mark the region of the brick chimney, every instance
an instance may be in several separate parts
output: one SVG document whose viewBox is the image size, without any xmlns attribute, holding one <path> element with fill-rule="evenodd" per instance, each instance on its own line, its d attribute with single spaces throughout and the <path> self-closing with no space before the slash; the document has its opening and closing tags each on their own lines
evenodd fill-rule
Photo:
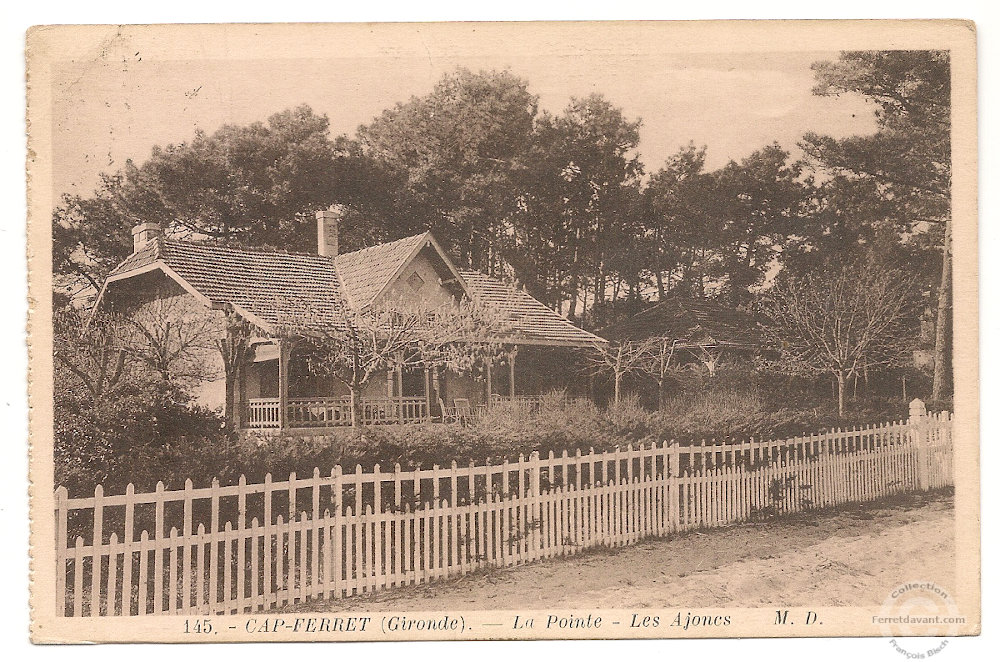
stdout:
<svg viewBox="0 0 1000 662">
<path fill-rule="evenodd" d="M 344 215 L 345 209 L 344 205 L 333 204 L 329 209 L 316 212 L 318 236 L 318 253 L 325 256 L 336 257 L 339 251 L 339 222 Z"/>
<path fill-rule="evenodd" d="M 138 251 L 142 247 L 151 241 L 158 238 L 162 238 L 164 235 L 162 227 L 157 222 L 144 222 L 137 225 L 132 228 L 133 243 L 134 251 Z"/>
</svg>

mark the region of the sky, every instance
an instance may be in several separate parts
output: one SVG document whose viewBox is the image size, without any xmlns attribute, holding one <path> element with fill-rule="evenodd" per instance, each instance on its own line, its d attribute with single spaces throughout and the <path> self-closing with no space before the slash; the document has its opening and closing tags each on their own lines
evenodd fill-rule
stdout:
<svg viewBox="0 0 1000 662">
<path fill-rule="evenodd" d="M 671 53 L 634 52 L 625 54 L 606 48 L 595 52 L 542 51 L 528 54 L 492 49 L 488 55 L 418 53 L 408 50 L 353 54 L 331 48 L 329 57 L 231 59 L 213 57 L 180 59 L 144 55 L 142 48 L 125 44 L 114 57 L 60 61 L 54 72 L 53 101 L 54 193 L 88 194 L 97 186 L 99 172 L 115 172 L 129 158 L 142 163 L 153 146 L 188 141 L 198 128 L 210 133 L 226 123 L 246 124 L 303 103 L 330 117 L 331 135 L 349 134 L 397 102 L 428 93 L 442 75 L 460 66 L 474 70 L 507 69 L 526 80 L 541 108 L 559 113 L 572 98 L 598 92 L 623 109 L 627 118 L 642 120 L 639 156 L 649 172 L 658 169 L 669 155 L 688 142 L 707 147 L 707 168 L 714 169 L 775 141 L 797 156 L 796 143 L 807 130 L 840 137 L 874 132 L 873 106 L 857 95 L 828 98 L 811 95 L 813 61 L 835 59 L 837 52 Z"/>
</svg>

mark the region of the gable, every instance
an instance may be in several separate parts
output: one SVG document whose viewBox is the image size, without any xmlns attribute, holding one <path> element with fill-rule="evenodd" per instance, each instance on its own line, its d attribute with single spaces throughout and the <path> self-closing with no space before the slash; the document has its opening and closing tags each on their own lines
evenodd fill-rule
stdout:
<svg viewBox="0 0 1000 662">
<path fill-rule="evenodd" d="M 109 312 L 126 314 L 135 309 L 158 299 L 184 295 L 194 297 L 161 269 L 154 269 L 136 275 L 128 279 L 120 281 L 114 287 L 109 288 L 103 299 L 103 307 Z"/>
<path fill-rule="evenodd" d="M 388 285 L 382 295 L 383 300 L 413 300 L 422 302 L 429 308 L 452 304 L 456 302 L 456 292 L 454 287 L 445 284 L 451 275 L 441 267 L 440 260 L 435 260 L 432 247 L 426 246 L 407 264 L 399 272 Z"/>
<path fill-rule="evenodd" d="M 467 294 L 461 275 L 429 232 L 340 255 L 335 260 L 336 268 L 342 284 L 344 296 L 354 309 L 363 310 L 385 299 L 390 294 L 408 299 L 416 290 L 406 280 L 413 277 L 414 269 L 419 269 L 418 278 L 424 282 L 436 282 L 454 297 Z M 446 302 L 444 295 L 435 294 L 434 297 Z"/>
<path fill-rule="evenodd" d="M 345 297 L 354 308 L 360 309 L 370 306 L 423 241 L 424 234 L 410 237 L 349 253 L 338 255 L 335 260 L 336 270 L 344 290 Z"/>
</svg>

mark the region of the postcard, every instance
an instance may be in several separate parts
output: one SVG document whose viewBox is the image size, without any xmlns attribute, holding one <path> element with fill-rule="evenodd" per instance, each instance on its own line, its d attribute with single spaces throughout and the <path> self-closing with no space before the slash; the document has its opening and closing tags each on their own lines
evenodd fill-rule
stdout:
<svg viewBox="0 0 1000 662">
<path fill-rule="evenodd" d="M 38 643 L 696 638 L 865 636 L 899 638 L 901 653 L 925 657 L 980 628 L 976 35 L 971 22 L 935 20 L 38 26 L 27 32 L 32 640 Z"/>
</svg>

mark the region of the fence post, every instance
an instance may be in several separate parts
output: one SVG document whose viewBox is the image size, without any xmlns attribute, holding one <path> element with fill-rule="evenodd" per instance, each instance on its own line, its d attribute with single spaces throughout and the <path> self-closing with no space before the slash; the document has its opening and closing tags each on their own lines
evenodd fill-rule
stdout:
<svg viewBox="0 0 1000 662">
<path fill-rule="evenodd" d="M 333 510 L 332 563 L 332 578 L 328 579 L 329 585 L 328 598 L 331 594 L 336 598 L 342 598 L 342 584 L 341 580 L 343 571 L 342 564 L 342 532 L 343 503 L 342 490 L 343 470 L 340 464 L 334 466 L 332 473 L 333 477 L 331 498 Z"/>
<path fill-rule="evenodd" d="M 540 478 L 541 468 L 540 453 L 536 450 L 531 453 L 529 463 L 530 494 L 529 501 L 529 520 L 525 529 L 525 535 L 530 536 L 526 542 L 527 560 L 535 560 L 540 557 L 542 527 L 539 495 L 540 491 Z"/>
<path fill-rule="evenodd" d="M 538 495 L 540 488 L 540 475 L 541 471 L 540 454 L 537 450 L 531 453 L 529 461 L 530 461 L 530 476 L 531 484 L 530 489 L 534 495 Z"/>
<path fill-rule="evenodd" d="M 669 477 L 669 488 L 668 501 L 669 505 L 668 514 L 668 533 L 674 533 L 680 530 L 680 514 L 681 510 L 680 505 L 680 450 L 675 440 L 671 439 L 669 442 L 669 454 L 667 457 L 667 466 Z"/>
<path fill-rule="evenodd" d="M 95 487 L 92 544 L 92 570 L 90 603 L 91 609 L 90 616 L 100 616 L 101 577 L 103 548 L 103 486 L 99 484 Z M 112 599 L 111 605 L 115 604 Z"/>
<path fill-rule="evenodd" d="M 909 418 L 907 423 L 911 442 L 915 446 L 917 469 L 917 487 L 921 492 L 929 489 L 928 425 L 928 421 L 925 403 L 917 397 L 909 404 Z"/>
<path fill-rule="evenodd" d="M 68 520 L 68 512 L 67 508 L 68 492 L 64 486 L 59 486 L 55 492 L 55 534 L 57 567 L 56 582 L 56 616 L 66 616 L 66 582 L 67 566 L 66 561 L 68 544 L 67 540 Z"/>
</svg>

